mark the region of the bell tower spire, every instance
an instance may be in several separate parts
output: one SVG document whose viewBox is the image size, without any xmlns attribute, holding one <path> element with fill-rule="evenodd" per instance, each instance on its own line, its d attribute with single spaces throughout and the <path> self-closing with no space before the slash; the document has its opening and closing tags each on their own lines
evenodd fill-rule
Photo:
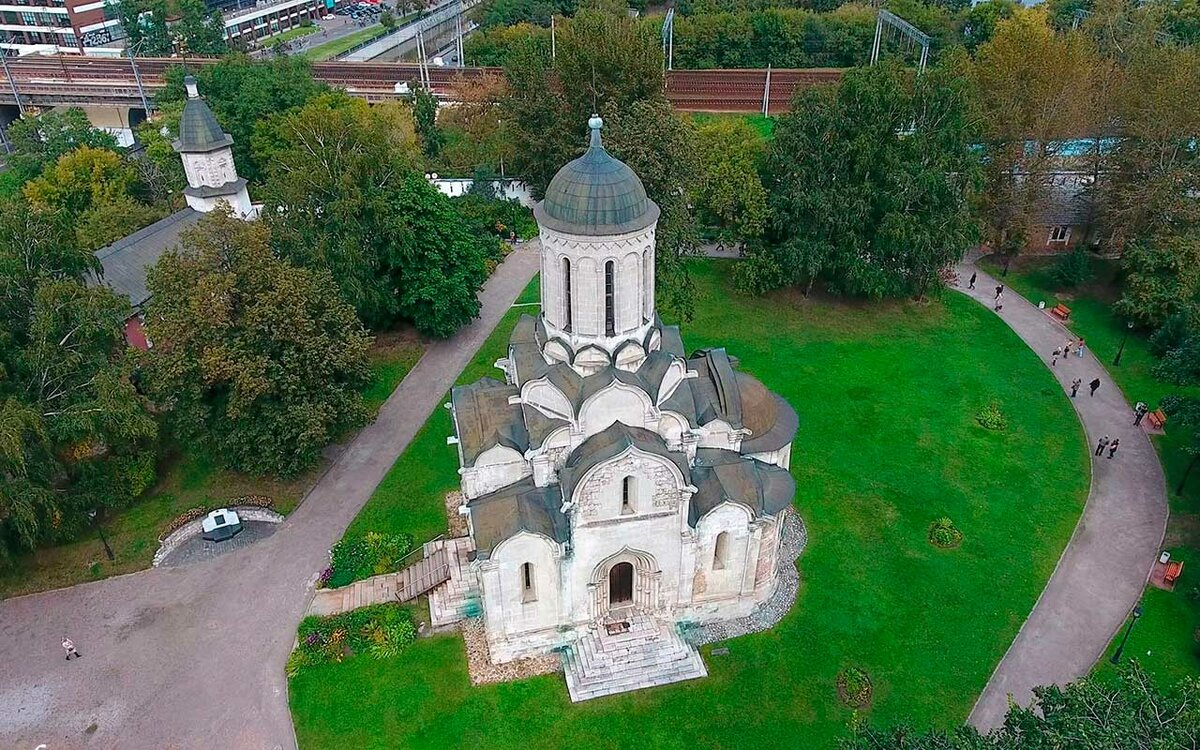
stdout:
<svg viewBox="0 0 1200 750">
<path fill-rule="evenodd" d="M 174 141 L 173 147 L 181 156 L 188 184 L 184 191 L 188 205 L 196 211 L 209 212 L 225 202 L 238 217 L 252 218 L 256 212 L 250 201 L 245 179 L 238 176 L 232 153 L 233 138 L 223 131 L 209 107 L 200 96 L 195 78 L 188 75 L 184 80 L 187 98 L 180 120 L 178 139 Z"/>
</svg>

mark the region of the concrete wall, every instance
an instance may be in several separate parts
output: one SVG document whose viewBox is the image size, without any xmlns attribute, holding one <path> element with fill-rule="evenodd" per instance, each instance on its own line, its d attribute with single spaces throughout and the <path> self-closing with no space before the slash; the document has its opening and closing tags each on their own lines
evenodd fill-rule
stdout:
<svg viewBox="0 0 1200 750">
<path fill-rule="evenodd" d="M 519 201 L 523 205 L 531 209 L 536 202 L 528 185 L 519 180 L 509 179 L 498 179 L 492 181 L 492 185 L 498 196 L 503 199 Z M 466 194 L 474 183 L 474 179 L 464 178 L 438 178 L 429 181 L 444 194 L 450 197 L 459 197 Z"/>
</svg>

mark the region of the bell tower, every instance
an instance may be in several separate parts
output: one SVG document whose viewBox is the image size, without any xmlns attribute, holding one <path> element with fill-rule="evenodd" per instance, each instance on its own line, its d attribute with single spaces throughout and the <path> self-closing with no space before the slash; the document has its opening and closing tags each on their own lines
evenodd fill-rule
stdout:
<svg viewBox="0 0 1200 750">
<path fill-rule="evenodd" d="M 188 97 L 181 116 L 178 139 L 174 141 L 173 147 L 181 156 L 188 184 L 184 191 L 188 205 L 196 211 L 210 212 L 224 201 L 236 215 L 243 218 L 253 218 L 254 214 L 245 180 L 238 176 L 232 154 L 233 138 L 222 130 L 211 110 L 199 95 L 195 77 L 187 76 L 184 81 Z"/>
</svg>

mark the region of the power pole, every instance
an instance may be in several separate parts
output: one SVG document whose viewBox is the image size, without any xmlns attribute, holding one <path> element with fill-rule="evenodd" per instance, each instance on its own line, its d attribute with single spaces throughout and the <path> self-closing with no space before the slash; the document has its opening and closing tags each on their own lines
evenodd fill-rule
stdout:
<svg viewBox="0 0 1200 750">
<path fill-rule="evenodd" d="M 556 57 L 556 43 L 555 20 L 555 16 L 551 15 L 551 52 L 552 62 Z"/>
<path fill-rule="evenodd" d="M 8 55 L 6 50 L 0 47 L 0 63 L 2 63 L 5 75 L 8 80 L 21 116 L 25 115 L 25 107 L 22 101 L 12 74 L 7 61 Z M 3 40 L 8 41 L 9 37 L 6 33 Z"/>
<path fill-rule="evenodd" d="M 762 113 L 764 117 L 769 116 L 769 105 L 771 74 L 771 66 L 768 64 L 766 75 L 764 90 Z"/>
<path fill-rule="evenodd" d="M 129 58 L 144 110 L 148 119 L 151 116 L 152 112 L 143 84 L 133 51 L 133 45 L 128 45 L 126 48 Z"/>
</svg>

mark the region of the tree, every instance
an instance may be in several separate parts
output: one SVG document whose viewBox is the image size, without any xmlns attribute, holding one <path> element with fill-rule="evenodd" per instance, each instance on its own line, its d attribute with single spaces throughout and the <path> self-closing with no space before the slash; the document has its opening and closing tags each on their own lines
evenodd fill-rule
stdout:
<svg viewBox="0 0 1200 750">
<path fill-rule="evenodd" d="M 38 178 L 26 184 L 23 193 L 34 208 L 46 211 L 63 211 L 68 217 L 77 218 L 94 207 L 129 199 L 138 186 L 135 172 L 118 154 L 107 150 L 84 146 L 62 156 Z"/>
<path fill-rule="evenodd" d="M 765 226 L 767 211 L 767 197 L 758 170 L 765 148 L 764 141 L 749 123 L 741 119 L 713 119 L 697 126 L 695 152 L 701 155 L 699 177 L 692 194 L 701 219 L 717 230 L 718 241 L 722 243 L 737 243 L 760 236 Z"/>
<path fill-rule="evenodd" d="M 82 109 L 73 107 L 62 111 L 49 111 L 37 116 L 24 116 L 9 125 L 7 131 L 12 151 L 8 157 L 10 168 L 21 175 L 21 183 L 37 177 L 45 167 L 55 162 L 66 153 L 84 146 L 118 152 L 118 145 L 114 135 L 93 127 Z"/>
<path fill-rule="evenodd" d="M 422 150 L 427 158 L 433 159 L 437 157 L 442 147 L 444 139 L 442 133 L 437 124 L 438 100 L 432 93 L 422 88 L 418 88 L 413 95 L 413 106 L 412 110 L 414 125 Z"/>
<path fill-rule="evenodd" d="M 124 342 L 122 325 L 129 304 L 104 287 L 87 287 L 83 275 L 99 270 L 94 256 L 76 246 L 67 223 L 12 200 L 0 204 L 0 563 L 17 551 L 48 541 L 69 539 L 85 527 L 89 511 L 122 506 L 143 493 L 153 483 L 155 422 L 131 383 L 132 367 Z"/>
<path fill-rule="evenodd" d="M 1061 150 L 1068 142 L 1081 137 L 1101 137 L 1107 129 L 1104 114 L 1104 81 L 1114 73 L 1085 36 L 1075 33 L 1057 34 L 1049 27 L 1043 10 L 1020 10 L 997 24 L 993 38 L 979 48 L 971 73 L 977 92 L 978 115 L 982 125 L 982 155 L 984 188 L 979 195 L 979 207 L 986 226 L 988 243 L 1009 262 L 1023 249 L 1031 230 L 1052 203 L 1069 200 L 1068 194 L 1054 187 L 1053 177 L 1061 168 Z M 1100 171 L 1099 163 L 1092 165 L 1093 170 Z"/>
<path fill-rule="evenodd" d="M 203 0 L 175 0 L 180 19 L 171 27 L 171 31 L 188 52 L 198 55 L 219 55 L 229 51 L 224 31 L 224 23 L 220 13 L 214 9 L 210 10 Z"/>
<path fill-rule="evenodd" d="M 173 50 L 172 40 L 167 21 L 169 14 L 167 0 L 122 0 L 116 4 L 117 18 L 126 38 L 126 42 L 137 56 L 169 56 Z"/>
<path fill-rule="evenodd" d="M 76 221 L 77 240 L 83 248 L 94 251 L 107 246 L 155 222 L 164 217 L 164 212 L 156 208 L 139 202 L 130 197 L 126 196 L 94 204 L 79 215 Z"/>
<path fill-rule="evenodd" d="M 183 234 L 180 249 L 165 254 L 148 273 L 148 286 L 152 297 L 147 307 L 146 326 L 149 337 L 161 343 L 143 356 L 146 389 L 167 412 L 167 423 L 182 442 L 196 445 L 234 470 L 288 477 L 314 466 L 326 444 L 366 422 L 366 412 L 358 389 L 368 380 L 366 353 L 371 342 L 327 273 L 302 269 L 274 256 L 266 224 L 240 221 L 225 212 L 213 212 Z"/>
<path fill-rule="evenodd" d="M 665 86 L 660 38 L 651 27 L 637 24 L 624 13 L 618 14 L 594 10 L 580 11 L 560 28 L 554 67 L 567 108 L 564 114 L 581 132 L 590 114 L 606 110 L 624 111 L 636 102 L 652 100 L 662 97 Z"/>
<path fill-rule="evenodd" d="M 531 38 L 522 41 L 513 51 L 504 70 L 511 92 L 503 102 L 504 119 L 513 124 L 512 131 L 515 170 L 530 186 L 535 195 L 541 195 L 558 169 L 577 155 L 584 138 L 581 127 L 566 121 L 567 102 L 558 87 L 548 47 Z"/>
<path fill-rule="evenodd" d="M 1147 327 L 1157 327 L 1173 315 L 1195 310 L 1200 302 L 1200 235 L 1180 235 L 1165 233 L 1128 243 L 1120 261 L 1126 273 L 1123 294 L 1115 307 L 1120 315 Z"/>
<path fill-rule="evenodd" d="M 202 66 L 194 71 L 200 91 L 222 127 L 234 138 L 233 152 L 240 175 L 253 182 L 261 182 L 265 177 L 266 164 L 255 161 L 251 151 L 252 139 L 258 125 L 276 115 L 281 115 L 329 89 L 324 84 L 313 80 L 309 63 L 300 57 L 293 56 L 253 62 L 247 55 L 236 54 L 226 57 L 216 64 Z M 184 71 L 182 67 L 171 67 L 165 74 L 165 86 L 155 98 L 167 113 L 181 112 L 186 93 L 183 85 Z M 173 132 L 178 132 L 177 116 L 166 125 Z"/>
<path fill-rule="evenodd" d="M 446 337 L 479 314 L 478 290 L 486 277 L 485 260 L 498 254 L 498 241 L 475 235 L 455 213 L 448 200 L 415 169 L 419 161 L 408 109 L 398 104 L 371 107 L 342 93 L 319 98 L 278 122 L 278 137 L 290 147 L 273 153 L 265 195 L 264 219 L 271 227 L 277 252 L 299 265 L 327 270 L 366 325 L 376 328 L 389 327 L 402 320 L 410 321 L 423 333 Z M 397 127 L 403 121 L 410 123 L 406 132 Z"/>
<path fill-rule="evenodd" d="M 1200 697 L 1200 680 L 1189 676 L 1169 690 L 1162 690 L 1134 660 L 1116 679 L 1093 675 L 1064 687 L 1052 686 L 1035 688 L 1036 706 L 1011 706 L 1004 725 L 983 736 L 968 726 L 948 734 L 938 731 L 920 732 L 904 726 L 886 730 L 865 728 L 843 744 L 844 750 L 1041 750 L 1045 748 L 1173 748 L 1193 747 L 1200 730 L 1200 713 L 1195 709 Z"/>
<path fill-rule="evenodd" d="M 396 25 L 396 16 L 389 10 L 385 10 L 379 14 L 379 24 L 386 30 L 392 30 Z"/>
<path fill-rule="evenodd" d="M 139 124 L 135 129 L 136 138 L 143 148 L 141 156 L 132 162 L 137 172 L 140 182 L 146 186 L 149 196 L 154 203 L 165 205 L 169 212 L 183 208 L 182 191 L 188 185 L 180 156 L 172 146 L 172 136 L 162 134 L 160 122 L 147 120 Z M 179 112 L 175 112 L 171 120 L 178 122 Z"/>
<path fill-rule="evenodd" d="M 971 148 L 977 137 L 969 117 L 969 90 L 963 53 L 945 55 L 942 62 L 911 82 L 899 67 L 891 63 L 847 72 L 838 86 L 808 89 L 799 93 L 791 111 L 779 121 L 766 158 L 764 182 L 770 198 L 771 215 L 764 241 L 737 271 L 741 286 L 760 291 L 776 286 L 805 283 L 822 276 L 835 292 L 875 298 L 925 294 L 937 287 L 939 270 L 960 259 L 977 235 L 968 202 L 979 169 Z"/>
<path fill-rule="evenodd" d="M 973 52 L 982 45 L 992 40 L 1000 21 L 1011 17 L 1021 6 L 1012 0 L 987 0 L 971 7 L 965 12 L 959 27 L 959 34 L 965 47 Z"/>
<path fill-rule="evenodd" d="M 485 73 L 482 77 L 467 79 L 459 78 L 454 82 L 456 105 L 439 112 L 439 126 L 445 137 L 445 144 L 441 151 L 439 163 L 457 174 L 469 173 L 480 167 L 492 174 L 502 174 L 506 164 L 511 164 L 514 154 L 511 139 L 511 127 L 501 119 L 504 113 L 499 103 L 507 96 L 508 88 L 503 76 Z"/>
</svg>

